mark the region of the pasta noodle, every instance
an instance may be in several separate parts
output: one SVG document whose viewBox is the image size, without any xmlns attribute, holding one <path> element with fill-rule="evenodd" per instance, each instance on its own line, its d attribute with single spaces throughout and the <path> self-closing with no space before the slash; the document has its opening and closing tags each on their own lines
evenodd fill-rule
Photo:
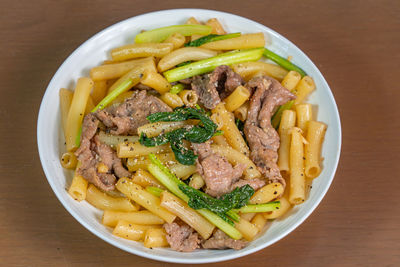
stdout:
<svg viewBox="0 0 400 267">
<path fill-rule="evenodd" d="M 205 182 L 201 175 L 198 173 L 194 173 L 196 174 L 193 174 L 190 180 L 189 185 L 190 186 L 196 189 L 198 189 L 202 188 L 205 184 Z"/>
<path fill-rule="evenodd" d="M 178 217 L 197 231 L 204 239 L 208 239 L 211 235 L 215 227 L 215 226 L 208 221 L 198 213 L 187 205 L 186 203 L 172 194 L 166 191 L 161 194 L 161 206 L 165 208 Z"/>
<path fill-rule="evenodd" d="M 215 50 L 226 50 L 245 49 L 262 47 L 265 45 L 265 41 L 264 34 L 262 33 L 251 33 L 249 34 L 244 34 L 238 37 L 222 40 L 207 43 L 201 46 L 203 48 Z"/>
<path fill-rule="evenodd" d="M 197 93 L 193 90 L 184 90 L 180 92 L 179 95 L 181 98 L 183 102 L 186 106 L 193 106 L 197 103 L 198 99 L 198 97 Z"/>
<path fill-rule="evenodd" d="M 238 221 L 240 222 L 235 222 L 235 228 L 241 232 L 241 233 L 246 240 L 251 241 L 252 241 L 257 234 L 258 234 L 259 230 L 257 227 L 248 221 L 242 218 Z"/>
<path fill-rule="evenodd" d="M 100 131 L 98 136 L 100 141 L 103 143 L 112 147 L 117 147 L 117 145 L 121 143 L 128 142 L 134 143 L 140 140 L 138 136 L 118 136 L 110 134 L 108 134 L 102 131 Z"/>
<path fill-rule="evenodd" d="M 296 88 L 297 85 L 301 79 L 301 75 L 298 72 L 294 71 L 289 71 L 285 77 L 283 79 L 281 83 L 284 87 L 291 91 Z"/>
<path fill-rule="evenodd" d="M 290 188 L 289 203 L 296 205 L 303 203 L 305 199 L 305 181 L 304 170 L 303 154 L 304 156 L 303 140 L 300 128 L 293 128 L 291 135 L 290 158 Z"/>
<path fill-rule="evenodd" d="M 180 107 L 184 105 L 184 104 L 182 100 L 178 95 L 170 93 L 166 93 L 162 95 L 161 94 L 160 99 L 172 108 Z"/>
<path fill-rule="evenodd" d="M 172 214 L 164 208 L 160 206 L 160 199 L 156 197 L 150 193 L 146 191 L 140 186 L 134 183 L 130 179 L 126 178 L 120 178 L 116 185 L 117 189 L 127 196 L 129 198 L 148 210 L 157 215 L 163 219 L 168 223 L 172 223 L 176 216 Z"/>
<path fill-rule="evenodd" d="M 239 74 L 243 79 L 248 80 L 252 77 L 257 73 L 262 73 L 266 75 L 270 76 L 278 80 L 281 80 L 287 75 L 288 71 L 279 66 L 273 64 L 262 62 L 244 62 L 246 63 L 242 63 L 234 64 L 231 66 L 235 72 Z"/>
<path fill-rule="evenodd" d="M 309 121 L 307 131 L 307 139 L 308 143 L 305 146 L 305 173 L 307 177 L 312 178 L 318 177 L 321 171 L 320 162 L 320 153 L 322 144 L 325 134 L 326 130 L 326 126 L 324 123 L 313 121 Z"/>
<path fill-rule="evenodd" d="M 217 52 L 203 48 L 195 47 L 185 47 L 176 50 L 170 53 L 161 59 L 158 64 L 158 69 L 161 73 L 167 70 L 172 68 L 177 65 L 184 62 L 196 60 L 200 60 L 216 56 Z"/>
<path fill-rule="evenodd" d="M 119 220 L 117 224 L 112 233 L 117 236 L 127 239 L 135 241 L 143 240 L 145 238 L 145 234 L 147 230 L 154 228 L 154 226 L 148 225 L 142 225 L 130 223 L 126 221 L 122 220 Z"/>
<path fill-rule="evenodd" d="M 155 57 L 162 57 L 166 55 L 171 52 L 173 48 L 173 44 L 169 43 L 137 43 L 135 44 L 131 44 L 123 46 L 116 48 L 111 51 L 111 56 L 114 61 L 122 61 L 134 58 L 154 56 Z"/>
<path fill-rule="evenodd" d="M 254 216 L 254 217 L 251 221 L 252 224 L 256 226 L 259 230 L 260 231 L 262 231 L 264 228 L 267 222 L 265 216 L 264 218 L 263 214 L 259 213 Z"/>
<path fill-rule="evenodd" d="M 309 121 L 312 120 L 312 108 L 311 104 L 299 104 L 295 106 L 296 113 L 297 115 L 297 127 L 298 127 L 303 131 L 301 132 L 306 133 L 308 120 Z"/>
<path fill-rule="evenodd" d="M 80 201 L 85 200 L 87 195 L 87 191 L 88 183 L 86 179 L 85 179 L 75 171 L 70 188 L 69 188 L 68 192 L 76 201 Z M 80 163 L 78 161 L 78 168 Z"/>
<path fill-rule="evenodd" d="M 103 65 L 95 67 L 90 70 L 90 77 L 91 77 L 93 81 L 101 81 L 118 78 L 122 76 L 128 72 L 132 69 L 139 66 L 139 65 L 146 64 L 150 64 L 155 61 L 153 57 L 146 57 L 148 58 L 135 59 L 123 62 Z M 101 97 L 99 101 L 104 97 L 105 96 Z"/>
<path fill-rule="evenodd" d="M 91 184 L 87 190 L 86 200 L 92 205 L 102 210 L 127 211 L 125 212 L 132 211 L 136 211 L 140 208 L 137 205 L 133 204 L 125 197 L 113 197 L 101 191 Z"/>
<path fill-rule="evenodd" d="M 127 212 L 115 211 L 109 210 L 105 210 L 103 214 L 102 221 L 103 224 L 107 226 L 114 227 L 117 225 L 118 221 L 122 220 L 126 221 L 130 223 L 142 225 L 154 225 L 161 224 L 165 223 L 165 221 L 156 215 L 146 210 Z"/>
<path fill-rule="evenodd" d="M 69 90 L 62 88 L 59 92 L 60 105 L 61 113 L 61 121 L 64 135 L 66 138 L 66 134 L 67 120 L 68 114 L 71 104 L 73 96 L 73 92 Z"/>
<path fill-rule="evenodd" d="M 186 180 L 190 175 L 194 174 L 197 170 L 196 166 L 194 165 L 184 165 L 177 162 L 170 166 L 169 167 L 170 171 L 176 175 L 178 177 L 184 180 Z"/>
<path fill-rule="evenodd" d="M 170 146 L 168 144 L 152 147 L 147 147 L 143 145 L 138 142 L 134 142 L 136 143 L 119 143 L 117 146 L 117 154 L 119 158 L 126 158 L 143 156 L 147 155 L 151 153 L 163 153 L 170 152 L 171 150 Z"/>
<path fill-rule="evenodd" d="M 74 151 L 78 146 L 76 141 L 78 137 L 83 118 L 86 105 L 90 92 L 93 86 L 93 81 L 88 78 L 84 77 L 78 79 L 74 94 L 72 99 L 70 108 L 68 113 L 66 127 L 66 147 L 68 151 Z"/>
<path fill-rule="evenodd" d="M 295 112 L 291 110 L 285 110 L 282 114 L 282 116 L 278 132 L 279 132 L 280 138 L 280 146 L 278 150 L 278 166 L 281 172 L 282 171 L 289 172 L 290 168 L 289 167 L 289 161 L 290 143 L 291 137 L 290 133 L 292 129 L 295 125 L 296 119 L 296 112 Z"/>
<path fill-rule="evenodd" d="M 224 99 L 225 105 L 226 110 L 230 112 L 231 112 L 237 109 L 243 105 L 249 98 L 250 97 L 250 93 L 248 89 L 243 86 L 238 86 L 228 97 Z"/>
<path fill-rule="evenodd" d="M 171 85 L 162 75 L 158 73 L 153 71 L 145 70 L 143 74 L 143 76 L 141 80 L 141 83 L 154 89 L 157 91 L 161 94 L 165 93 L 169 91 L 171 87 Z"/>
<path fill-rule="evenodd" d="M 242 121 L 245 121 L 247 119 L 247 115 L 249 107 L 249 101 L 246 101 L 245 103 L 235 110 L 234 110 L 233 114 L 234 113 L 235 118 L 237 118 Z"/>
<path fill-rule="evenodd" d="M 166 43 L 170 43 L 172 44 L 174 49 L 177 49 L 183 46 L 186 40 L 185 36 L 179 33 L 175 33 L 171 35 L 163 42 Z"/>
<path fill-rule="evenodd" d="M 205 25 L 211 26 L 212 28 L 211 34 L 220 34 L 218 35 L 226 34 L 226 32 L 220 22 L 216 18 L 212 18 L 208 20 Z"/>
<path fill-rule="evenodd" d="M 158 122 L 146 124 L 142 126 L 137 129 L 138 133 L 138 135 L 144 134 L 148 137 L 154 137 L 159 135 L 163 133 L 167 133 L 174 130 L 181 128 L 184 126 L 189 125 L 189 123 L 185 121 L 175 121 L 173 122 Z"/>
<path fill-rule="evenodd" d="M 77 165 L 77 159 L 73 152 L 67 152 L 63 154 L 61 158 L 61 164 L 64 168 L 69 169 L 75 169 Z"/>
<path fill-rule="evenodd" d="M 96 105 L 106 96 L 108 87 L 107 85 L 107 81 L 105 80 L 101 80 L 99 81 L 94 81 L 94 86 L 92 91 L 91 96 L 92 99 L 94 104 Z"/>
<path fill-rule="evenodd" d="M 216 108 L 212 110 L 212 113 L 217 115 L 219 121 L 222 121 L 222 125 L 221 130 L 223 131 L 228 143 L 235 149 L 240 152 L 244 154 L 245 156 L 249 156 L 250 152 L 248 147 L 236 125 L 235 126 L 234 118 L 233 114 L 227 111 L 225 107 L 224 103 L 219 103 Z"/>
<path fill-rule="evenodd" d="M 158 180 L 153 177 L 150 173 L 142 169 L 138 169 L 134 175 L 132 177 L 132 181 L 137 184 L 143 187 L 152 186 L 160 188 L 164 188 L 158 181 Z M 148 165 L 147 163 L 146 167 Z"/>
<path fill-rule="evenodd" d="M 296 92 L 297 98 L 295 99 L 295 103 L 296 105 L 303 102 L 306 97 L 314 90 L 315 90 L 315 84 L 312 78 L 308 76 L 304 76 L 297 85 L 295 89 L 297 93 Z"/>
<path fill-rule="evenodd" d="M 264 213 L 263 215 L 265 219 L 275 219 L 281 217 L 285 214 L 286 214 L 289 209 L 290 209 L 291 205 L 287 198 L 285 197 L 283 197 L 279 199 L 280 203 L 280 208 L 278 209 L 268 213 Z"/>
<path fill-rule="evenodd" d="M 165 247 L 169 246 L 168 242 L 166 238 L 166 233 L 164 229 L 160 228 L 149 228 L 145 233 L 145 235 L 143 243 L 144 247 L 150 248 L 159 247 Z"/>
<path fill-rule="evenodd" d="M 250 198 L 249 203 L 252 204 L 260 204 L 267 203 L 279 197 L 279 196 L 283 194 L 284 190 L 284 189 L 281 183 L 269 183 L 271 184 L 266 185 L 255 192 L 255 194 Z"/>
</svg>

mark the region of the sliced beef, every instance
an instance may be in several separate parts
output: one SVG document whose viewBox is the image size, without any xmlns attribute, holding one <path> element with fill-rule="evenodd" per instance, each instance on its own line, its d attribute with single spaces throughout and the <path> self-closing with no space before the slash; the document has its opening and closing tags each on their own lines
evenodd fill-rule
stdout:
<svg viewBox="0 0 400 267">
<path fill-rule="evenodd" d="M 215 153 L 211 150 L 210 143 L 206 142 L 207 143 L 196 144 L 192 144 L 194 151 L 198 156 L 197 167 L 198 171 L 202 176 L 205 182 L 206 188 L 205 192 L 214 197 L 219 197 L 230 192 L 237 187 L 240 187 L 246 184 L 248 184 L 256 190 L 265 185 L 264 181 L 257 179 L 246 180 L 240 179 L 246 167 L 244 164 L 238 164 L 234 167 L 223 157 Z"/>
<path fill-rule="evenodd" d="M 173 250 L 184 252 L 190 252 L 195 250 L 195 249 L 200 247 L 201 240 L 197 232 L 195 232 L 193 228 L 184 223 L 180 224 L 174 222 L 170 224 L 166 223 L 163 226 L 167 233 L 166 237 L 167 241 L 170 245 Z"/>
<path fill-rule="evenodd" d="M 250 157 L 264 176 L 271 182 L 279 182 L 285 186 L 285 181 L 282 177 L 279 169 L 277 165 L 278 154 L 277 153 L 280 143 L 279 135 L 271 124 L 271 118 L 277 107 L 284 104 L 290 100 L 295 99 L 295 95 L 285 88 L 276 80 L 267 76 L 252 78 L 245 86 L 254 92 L 250 100 L 250 105 L 246 122 L 245 121 L 244 131 L 251 150 Z"/>
<path fill-rule="evenodd" d="M 229 237 L 223 232 L 221 230 L 217 229 L 214 233 L 212 237 L 202 242 L 202 247 L 206 249 L 221 249 L 232 248 L 236 250 L 240 250 L 246 246 L 248 242 L 243 240 L 236 240 Z"/>
<path fill-rule="evenodd" d="M 199 97 L 200 102 L 208 109 L 212 109 L 225 98 L 238 86 L 243 84 L 243 80 L 240 75 L 234 72 L 230 67 L 225 65 L 222 65 L 217 67 L 214 71 L 208 74 L 192 77 L 192 89 L 195 90 Z"/>
<path fill-rule="evenodd" d="M 125 169 L 122 165 L 121 159 L 117 157 L 116 152 L 111 147 L 100 142 L 98 137 L 96 134 L 99 121 L 92 113 L 85 116 L 82 127 L 81 146 L 75 153 L 78 159 L 81 163 L 81 166 L 77 169 L 77 173 L 83 176 L 87 180 L 99 188 L 105 191 L 115 190 L 116 176 L 120 178 L 124 176 L 129 177 L 131 176 L 130 172 Z M 108 172 L 104 173 L 100 173 L 96 170 L 100 162 L 107 166 Z"/>
<path fill-rule="evenodd" d="M 169 112 L 173 110 L 162 101 L 156 97 L 148 94 L 145 90 L 140 91 L 134 91 L 131 97 L 127 99 L 121 104 L 117 106 L 112 106 L 96 112 L 96 116 L 106 127 L 110 128 L 110 133 L 117 135 L 125 135 L 129 134 L 132 135 L 137 134 L 137 128 L 147 123 L 148 123 L 146 117 L 151 114 L 158 112 Z"/>
</svg>

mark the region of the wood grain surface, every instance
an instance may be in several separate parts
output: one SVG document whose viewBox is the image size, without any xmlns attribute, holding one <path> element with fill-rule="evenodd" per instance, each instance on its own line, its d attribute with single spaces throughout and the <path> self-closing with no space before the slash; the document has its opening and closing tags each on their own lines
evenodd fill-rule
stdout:
<svg viewBox="0 0 400 267">
<path fill-rule="evenodd" d="M 24 1 L 2 0 L 0 4 L 0 116 L 1 120 L 0 135 L 1 152 L 0 159 L 0 266 L 172 266 L 129 254 L 104 242 L 85 229 L 63 208 L 48 185 L 39 161 L 36 140 L 36 122 L 41 99 L 52 76 L 67 56 L 83 42 L 102 29 L 121 20 L 151 11 L 175 8 L 208 8 L 234 13 L 257 21 L 279 32 L 293 42 L 313 60 L 325 77 L 333 90 L 341 116 L 343 131 L 342 154 L 337 173 L 331 188 L 320 205 L 306 221 L 286 238 L 259 252 L 236 260 L 215 264 L 215 266 L 337 266 L 400 266 L 400 106 L 400 1 L 272 1 L 242 0 L 218 1 L 214 0 L 192 1 L 152 0 L 116 1 Z"/>
</svg>

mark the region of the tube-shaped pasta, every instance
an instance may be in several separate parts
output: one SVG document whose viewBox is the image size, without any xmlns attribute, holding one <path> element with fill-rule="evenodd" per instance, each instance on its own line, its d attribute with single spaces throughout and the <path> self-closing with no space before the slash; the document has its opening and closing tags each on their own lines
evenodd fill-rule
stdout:
<svg viewBox="0 0 400 267">
<path fill-rule="evenodd" d="M 265 219 L 275 219 L 282 216 L 290 209 L 291 205 L 287 198 L 285 197 L 283 197 L 279 199 L 280 203 L 280 208 L 271 212 L 265 213 L 263 215 Z"/>
<path fill-rule="evenodd" d="M 228 97 L 224 99 L 225 105 L 226 110 L 231 112 L 237 109 L 243 105 L 249 98 L 250 97 L 250 93 L 248 89 L 243 86 L 238 86 Z"/>
<path fill-rule="evenodd" d="M 218 20 L 217 18 L 211 18 L 204 24 L 212 27 L 211 35 L 212 34 L 217 34 L 221 35 L 226 34 L 226 32 L 221 24 Z"/>
<path fill-rule="evenodd" d="M 96 105 L 106 96 L 108 88 L 107 81 L 105 80 L 101 80 L 97 81 L 94 81 L 94 86 L 91 95 L 94 105 Z"/>
<path fill-rule="evenodd" d="M 186 179 L 197 171 L 196 165 L 184 165 L 177 162 L 178 163 L 173 164 L 170 166 L 169 167 L 170 171 L 174 174 L 179 178 L 183 180 L 187 180 Z"/>
<path fill-rule="evenodd" d="M 165 93 L 169 91 L 171 87 L 171 84 L 160 74 L 156 72 L 152 71 L 145 70 L 143 74 L 143 76 L 141 80 L 141 83 L 154 89 L 157 91 L 161 94 Z"/>
<path fill-rule="evenodd" d="M 304 158 L 303 138 L 301 134 L 301 129 L 294 127 L 291 134 L 290 159 L 290 187 L 289 202 L 295 205 L 303 203 L 305 199 L 305 182 L 304 167 L 304 163 L 303 156 Z"/>
<path fill-rule="evenodd" d="M 68 114 L 71 104 L 73 96 L 73 92 L 67 89 L 63 88 L 61 88 L 59 92 L 60 105 L 61 113 L 61 121 L 63 129 L 64 137 L 66 137 L 66 133 L 67 121 Z"/>
<path fill-rule="evenodd" d="M 161 194 L 161 206 L 165 208 L 177 216 L 186 223 L 198 232 L 204 239 L 208 239 L 211 235 L 215 227 L 215 226 L 197 212 L 188 206 L 188 204 L 172 194 L 166 191 Z"/>
<path fill-rule="evenodd" d="M 85 108 L 87 103 L 90 92 L 93 86 L 93 82 L 91 79 L 84 77 L 78 79 L 75 89 L 67 119 L 66 132 L 66 147 L 68 151 L 74 151 L 78 146 L 76 141 L 78 137 L 82 123 L 84 115 Z"/>
<path fill-rule="evenodd" d="M 216 56 L 217 52 L 203 48 L 195 47 L 185 47 L 176 50 L 163 57 L 158 64 L 158 71 L 163 72 L 174 67 L 179 64 L 188 61 L 195 61 L 204 59 Z"/>
<path fill-rule="evenodd" d="M 121 77 L 115 82 L 112 85 L 108 90 L 108 94 L 111 94 L 110 93 L 128 80 L 132 80 L 133 81 L 131 86 L 126 90 L 128 90 L 140 82 L 140 80 L 143 75 L 144 71 L 156 71 L 156 69 L 155 62 L 153 57 L 151 57 L 147 60 L 135 66 L 128 72 Z"/>
<path fill-rule="evenodd" d="M 307 129 L 307 138 L 308 144 L 305 145 L 305 173 L 307 177 L 311 178 L 315 178 L 319 175 L 321 171 L 320 162 L 320 153 L 323 140 L 325 135 L 326 129 L 326 124 L 320 122 L 314 121 L 309 121 Z"/>
<path fill-rule="evenodd" d="M 174 121 L 172 122 L 158 122 L 146 124 L 142 126 L 141 126 L 137 129 L 138 135 L 144 134 L 148 137 L 154 137 L 159 135 L 163 133 L 167 133 L 174 130 L 181 128 L 189 124 L 185 121 Z"/>
<path fill-rule="evenodd" d="M 123 220 L 128 222 L 131 223 L 142 225 L 154 225 L 161 224 L 165 223 L 165 221 L 156 215 L 146 210 L 137 211 L 129 212 L 124 212 L 108 210 L 105 210 L 103 214 L 102 221 L 103 224 L 107 226 L 113 227 L 117 225 L 118 221 Z"/>
<path fill-rule="evenodd" d="M 87 195 L 87 193 L 88 181 L 85 179 L 75 171 L 70 188 L 69 187 L 68 193 L 77 201 L 81 201 L 86 199 Z M 78 167 L 80 165 L 79 161 L 78 163 Z"/>
<path fill-rule="evenodd" d="M 103 192 L 98 189 L 92 183 L 87 190 L 86 201 L 97 208 L 103 210 L 126 211 L 124 212 L 132 211 L 136 211 L 140 208 L 135 204 L 131 203 L 128 198 L 124 197 L 113 197 L 104 192 Z"/>
<path fill-rule="evenodd" d="M 189 185 L 190 186 L 196 189 L 198 189 L 202 188 L 205 184 L 205 182 L 201 175 L 198 173 L 194 173 L 196 174 L 193 174 L 190 180 Z"/>
<path fill-rule="evenodd" d="M 234 110 L 233 114 L 234 113 L 235 118 L 237 118 L 242 121 L 245 121 L 247 119 L 247 115 L 249 107 L 249 101 L 246 101 L 245 103 L 235 110 Z"/>
<path fill-rule="evenodd" d="M 256 226 L 259 230 L 259 231 L 263 230 L 267 222 L 266 218 L 262 215 L 264 214 L 259 213 L 254 216 L 254 217 L 251 221 L 252 224 Z"/>
<path fill-rule="evenodd" d="M 257 73 L 260 72 L 264 74 L 272 77 L 278 80 L 281 80 L 287 75 L 288 71 L 281 67 L 277 65 L 263 62 L 243 62 L 245 63 L 240 63 L 234 64 L 231 66 L 233 70 L 241 76 L 246 80 L 248 80 L 252 77 Z"/>
<path fill-rule="evenodd" d="M 136 171 L 140 169 L 146 169 L 150 161 L 147 156 L 148 155 L 141 155 L 143 156 L 128 158 L 126 164 L 128 168 L 128 170 L 132 172 Z M 173 163 L 175 162 L 175 158 L 174 153 L 170 152 L 172 153 L 162 153 L 157 155 L 158 158 L 164 163 Z"/>
<path fill-rule="evenodd" d="M 177 49 L 183 46 L 186 40 L 185 36 L 179 33 L 174 33 L 168 37 L 164 42 L 165 43 L 169 43 L 173 44 L 173 48 L 176 49 Z"/>
<path fill-rule="evenodd" d="M 193 106 L 197 103 L 198 99 L 198 97 L 197 93 L 193 90 L 182 90 L 178 95 L 180 96 L 183 102 L 186 106 Z"/>
<path fill-rule="evenodd" d="M 93 101 L 90 95 L 89 94 L 88 98 L 85 108 L 85 115 L 89 114 L 93 109 L 95 106 Z"/>
<path fill-rule="evenodd" d="M 244 175 L 245 179 L 250 179 L 257 178 L 261 177 L 261 173 L 260 173 L 255 165 L 248 157 L 234 149 L 230 147 L 221 145 L 211 145 L 211 147 L 214 152 L 219 154 L 227 159 L 230 163 L 235 164 L 241 163 L 246 165 L 246 169 L 244 171 Z"/>
<path fill-rule="evenodd" d="M 269 183 L 271 184 L 266 185 L 255 192 L 254 195 L 250 198 L 249 203 L 252 204 L 260 204 L 267 203 L 277 198 L 278 197 L 283 194 L 284 190 L 284 189 L 281 183 Z"/>
<path fill-rule="evenodd" d="M 144 225 L 134 224 L 123 220 L 119 220 L 117 224 L 112 233 L 117 236 L 127 239 L 135 241 L 139 241 L 144 239 L 145 238 L 145 234 L 148 229 L 154 228 L 154 226 L 148 225 Z"/>
<path fill-rule="evenodd" d="M 240 217 L 248 221 L 251 221 L 256 214 L 257 213 L 252 212 L 254 213 L 241 213 Z"/>
<path fill-rule="evenodd" d="M 158 181 L 158 180 L 151 175 L 151 174 L 143 169 L 138 169 L 134 175 L 132 177 L 132 181 L 137 184 L 144 187 L 151 186 L 152 186 L 160 188 L 164 188 Z"/>
<path fill-rule="evenodd" d="M 181 98 L 176 94 L 172 94 L 168 92 L 160 96 L 160 99 L 164 102 L 169 106 L 172 108 L 180 107 L 184 105 L 184 104 Z"/>
<path fill-rule="evenodd" d="M 301 79 L 301 74 L 295 71 L 289 71 L 285 77 L 283 79 L 281 83 L 282 85 L 290 91 L 292 91 L 297 85 Z"/>
<path fill-rule="evenodd" d="M 61 164 L 64 168 L 69 169 L 75 169 L 76 165 L 77 167 L 77 162 L 78 162 L 76 157 L 74 153 L 72 152 L 65 152 L 61 157 Z"/>
<path fill-rule="evenodd" d="M 223 130 L 224 134 L 228 142 L 233 148 L 242 153 L 246 156 L 250 156 L 250 151 L 243 137 L 237 127 L 234 121 L 234 117 L 232 113 L 226 110 L 224 103 L 219 103 L 216 108 L 212 110 L 212 113 L 219 117 L 218 120 L 222 122 L 222 126 L 221 130 Z"/>
<path fill-rule="evenodd" d="M 111 51 L 111 56 L 114 61 L 122 61 L 134 58 L 154 56 L 155 57 L 162 57 L 166 55 L 171 52 L 173 48 L 173 44 L 169 43 L 134 43 L 136 44 L 131 44 L 123 46 L 116 48 Z"/>
<path fill-rule="evenodd" d="M 297 127 L 298 127 L 303 131 L 301 132 L 306 133 L 308 120 L 309 121 L 312 120 L 312 105 L 308 103 L 302 103 L 304 104 L 299 104 L 295 106 L 295 108 L 297 116 Z"/>
<path fill-rule="evenodd" d="M 199 47 L 203 48 L 215 50 L 226 50 L 245 49 L 263 47 L 265 46 L 265 41 L 264 34 L 262 33 L 252 33 L 248 34 L 244 34 L 238 37 L 227 39 L 211 42 L 204 44 Z"/>
<path fill-rule="evenodd" d="M 221 135 L 216 136 L 212 137 L 213 143 L 217 145 L 229 146 L 229 144 L 227 142 L 225 137 Z"/>
<path fill-rule="evenodd" d="M 94 67 L 90 70 L 90 75 L 93 81 L 98 81 L 112 79 L 121 77 L 135 67 L 142 64 L 148 64 L 155 61 L 153 57 L 148 57 L 146 58 L 136 59 L 124 62 L 110 64 L 102 65 Z"/>
<path fill-rule="evenodd" d="M 160 206 L 160 199 L 145 190 L 140 186 L 132 182 L 132 180 L 124 177 L 119 179 L 116 185 L 117 189 L 127 196 L 129 198 L 150 211 L 163 219 L 168 223 L 172 223 L 176 217 L 176 216 L 171 213 L 164 208 Z"/>
<path fill-rule="evenodd" d="M 251 241 L 253 240 L 260 230 L 254 225 L 248 221 L 242 218 L 240 218 L 239 222 L 235 222 L 235 227 L 243 236 L 246 240 Z"/>
<path fill-rule="evenodd" d="M 280 171 L 284 171 L 289 172 L 290 168 L 289 167 L 290 143 L 291 137 L 290 133 L 291 129 L 295 126 L 296 118 L 296 112 L 295 112 L 291 110 L 287 110 L 283 111 L 281 120 L 278 132 L 279 132 L 280 140 L 280 146 L 278 150 L 278 166 L 280 170 Z"/>
<path fill-rule="evenodd" d="M 297 85 L 295 89 L 296 91 L 297 98 L 295 99 L 295 103 L 296 105 L 303 102 L 306 97 L 313 91 L 315 90 L 315 84 L 313 80 L 310 76 L 304 76 Z"/>
<path fill-rule="evenodd" d="M 116 148 L 119 143 L 127 142 L 131 142 L 133 143 L 139 141 L 139 137 L 137 136 L 120 136 L 104 133 L 106 132 L 100 131 L 98 136 L 100 141 L 105 144 Z"/>
<path fill-rule="evenodd" d="M 117 146 L 117 153 L 118 157 L 123 158 L 137 157 L 147 155 L 151 153 L 163 153 L 170 152 L 171 150 L 170 146 L 168 144 L 152 147 L 148 147 L 143 145 L 138 142 L 134 142 L 136 143 L 119 143 Z"/>
<path fill-rule="evenodd" d="M 159 247 L 166 247 L 170 246 L 166 238 L 166 231 L 162 228 L 150 228 L 146 231 L 143 243 L 144 247 L 150 248 Z"/>
</svg>

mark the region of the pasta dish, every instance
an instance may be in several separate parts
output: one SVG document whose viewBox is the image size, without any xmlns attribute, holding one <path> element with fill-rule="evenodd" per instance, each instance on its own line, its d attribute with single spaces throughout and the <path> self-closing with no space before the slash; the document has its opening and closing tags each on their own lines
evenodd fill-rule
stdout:
<svg viewBox="0 0 400 267">
<path fill-rule="evenodd" d="M 198 249 L 241 249 L 266 231 L 272 220 L 281 218 L 295 205 L 305 202 L 312 182 L 321 172 L 321 149 L 327 125 L 316 120 L 312 105 L 304 101 L 316 89 L 313 79 L 299 67 L 265 47 L 266 41 L 263 33 L 227 33 L 217 18 L 201 23 L 192 17 L 184 24 L 143 31 L 135 36 L 135 42 L 110 50 L 111 58 L 90 69 L 90 77 L 79 77 L 73 91 L 63 88 L 59 91 L 62 126 L 65 139 L 65 149 L 60 162 L 64 168 L 73 170 L 74 174 L 68 193 L 77 201 L 86 201 L 103 212 L 102 222 L 118 237 L 141 242 L 147 248 L 168 247 L 177 251 L 188 252 Z"/>
</svg>

